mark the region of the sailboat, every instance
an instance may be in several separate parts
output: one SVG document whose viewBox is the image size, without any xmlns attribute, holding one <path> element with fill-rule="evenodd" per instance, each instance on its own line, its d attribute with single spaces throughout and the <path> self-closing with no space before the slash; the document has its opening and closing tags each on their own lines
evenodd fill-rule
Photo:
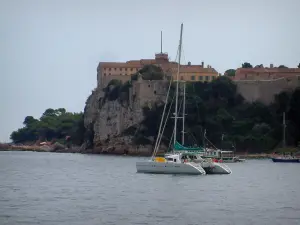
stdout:
<svg viewBox="0 0 300 225">
<path fill-rule="evenodd" d="M 193 148 L 185 147 L 184 144 L 185 100 L 185 82 L 184 84 L 183 113 L 182 117 L 178 117 L 178 103 L 179 81 L 180 65 L 182 46 L 182 40 L 183 24 L 181 24 L 180 38 L 178 50 L 179 55 L 178 60 L 178 64 L 176 80 L 175 105 L 174 120 L 173 141 L 173 145 L 172 152 L 164 155 L 164 157 L 156 157 L 156 154 L 158 151 L 164 130 L 166 125 L 168 116 L 170 112 L 171 106 L 165 120 L 164 119 L 165 116 L 167 103 L 169 96 L 172 79 L 170 81 L 163 112 L 155 145 L 153 153 L 151 159 L 147 161 L 136 162 L 137 172 L 144 173 L 151 173 L 174 174 L 191 174 L 195 175 L 216 174 L 230 174 L 231 170 L 227 167 L 218 163 L 216 163 L 209 159 L 205 159 L 201 158 L 201 153 L 203 153 L 203 148 L 199 147 Z M 178 119 L 182 119 L 183 123 L 182 138 L 182 145 L 176 139 Z"/>
<path fill-rule="evenodd" d="M 272 161 L 278 163 L 276 162 L 285 163 L 300 163 L 300 158 L 291 155 L 293 154 L 291 152 L 288 156 L 288 154 L 279 154 L 281 155 L 274 154 L 271 158 Z M 286 126 L 285 115 L 285 111 L 283 114 L 283 141 L 283 149 L 287 148 L 286 147 Z"/>
<path fill-rule="evenodd" d="M 202 175 L 206 174 L 205 170 L 200 166 L 202 165 L 195 163 L 191 162 L 187 164 L 182 157 L 182 154 L 167 154 L 163 157 L 155 157 L 156 153 L 157 153 L 162 135 L 162 128 L 164 117 L 166 110 L 167 103 L 169 96 L 172 80 L 171 78 L 169 85 L 162 117 L 160 123 L 158 135 L 156 140 L 155 147 L 151 159 L 147 161 L 140 162 L 136 162 L 137 172 L 150 173 L 154 173 L 177 174 L 187 174 Z M 178 80 L 179 80 L 180 65 L 182 42 L 183 23 L 181 25 L 179 47 L 178 51 L 179 55 L 178 69 L 177 74 L 176 85 L 175 102 L 174 125 L 174 146 L 176 143 L 176 135 L 178 115 L 178 94 L 179 84 Z"/>
</svg>

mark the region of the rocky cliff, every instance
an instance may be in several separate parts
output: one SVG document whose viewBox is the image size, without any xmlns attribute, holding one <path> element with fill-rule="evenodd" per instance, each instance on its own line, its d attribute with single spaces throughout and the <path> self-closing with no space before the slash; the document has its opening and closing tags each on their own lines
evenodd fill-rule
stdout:
<svg viewBox="0 0 300 225">
<path fill-rule="evenodd" d="M 152 81 L 148 80 L 142 80 L 140 76 L 136 81 L 127 82 L 123 84 L 118 81 L 110 82 L 107 87 L 103 88 L 99 86 L 92 93 L 87 100 L 84 112 L 84 124 L 86 129 L 85 144 L 85 148 L 89 149 L 93 148 L 93 152 L 105 153 L 147 155 L 151 154 L 152 146 L 150 143 L 146 145 L 137 145 L 133 140 L 141 127 L 141 123 L 145 118 L 143 110 L 146 106 L 151 109 L 151 107 L 164 104 L 168 86 L 168 81 L 157 80 Z M 153 136 L 151 142 L 153 142 L 154 138 Z"/>
</svg>

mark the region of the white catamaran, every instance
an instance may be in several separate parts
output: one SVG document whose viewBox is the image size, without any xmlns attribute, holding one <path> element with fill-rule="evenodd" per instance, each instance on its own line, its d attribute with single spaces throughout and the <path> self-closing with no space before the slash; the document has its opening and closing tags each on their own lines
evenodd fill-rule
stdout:
<svg viewBox="0 0 300 225">
<path fill-rule="evenodd" d="M 172 78 L 170 81 L 163 112 L 155 145 L 153 153 L 151 159 L 147 161 L 136 162 L 137 172 L 146 173 L 178 174 L 191 174 L 195 175 L 216 174 L 230 174 L 231 172 L 230 168 L 223 164 L 214 162 L 210 159 L 203 159 L 202 157 L 204 149 L 199 147 L 193 148 L 183 147 L 184 143 L 185 103 L 185 84 L 184 82 L 183 101 L 183 108 L 182 117 L 178 117 L 178 99 L 179 81 L 180 65 L 182 46 L 182 40 L 183 24 L 181 24 L 180 39 L 179 43 L 178 56 L 178 68 L 176 81 L 175 104 L 174 122 L 173 139 L 173 149 L 172 153 L 165 154 L 164 157 L 155 157 L 158 151 L 163 134 L 167 121 L 171 108 L 169 108 L 168 114 L 164 120 L 167 103 L 172 82 Z M 182 145 L 176 141 L 177 123 L 177 119 L 182 119 L 183 123 L 182 138 Z"/>
</svg>

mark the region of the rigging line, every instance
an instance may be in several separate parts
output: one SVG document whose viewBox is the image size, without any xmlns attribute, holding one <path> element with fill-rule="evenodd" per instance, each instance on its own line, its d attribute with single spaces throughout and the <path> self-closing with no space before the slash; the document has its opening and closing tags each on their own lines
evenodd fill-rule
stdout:
<svg viewBox="0 0 300 225">
<path fill-rule="evenodd" d="M 156 141 L 153 154 L 152 155 L 152 160 L 154 156 L 157 153 L 159 144 L 160 144 L 160 139 L 161 141 L 160 135 L 162 135 L 163 131 L 161 133 L 161 127 L 163 123 L 165 110 L 168 102 L 170 88 L 173 80 L 173 76 L 171 72 L 171 75 L 168 91 L 165 104 L 163 113 L 160 125 L 159 127 L 158 136 L 156 140 Z M 179 54 L 179 49 L 178 47 L 176 56 L 175 61 L 176 61 Z M 165 120 L 166 122 L 168 118 L 168 115 Z M 173 97 L 172 101 L 173 103 L 174 95 Z"/>
<path fill-rule="evenodd" d="M 172 82 L 173 79 L 171 77 L 169 84 L 168 91 L 167 93 L 166 100 L 163 111 L 162 117 L 160 123 L 158 134 L 158 138 L 156 140 L 154 151 L 151 158 L 153 159 L 153 158 L 155 154 L 159 138 L 160 132 L 161 132 L 161 128 L 163 123 L 164 116 L 167 104 L 169 96 L 169 94 Z"/>
<path fill-rule="evenodd" d="M 168 92 L 165 104 L 163 113 L 159 129 L 158 133 L 158 137 L 157 137 L 154 149 L 152 156 L 152 160 L 153 158 L 157 152 L 158 151 L 158 147 L 160 143 L 161 138 L 159 137 L 162 136 L 163 130 L 161 133 L 161 126 L 163 123 L 165 110 L 168 102 L 169 93 L 170 89 L 173 79 L 172 68 L 171 69 L 171 76 L 169 85 Z M 179 53 L 179 48 L 177 48 L 177 53 L 175 58 L 175 62 L 177 60 Z M 165 120 L 165 124 L 168 118 L 168 115 Z M 174 95 L 173 98 L 174 100 Z M 173 103 L 173 100 L 172 101 Z"/>
<path fill-rule="evenodd" d="M 206 136 L 205 139 L 216 149 L 217 149 L 216 146 L 215 147 L 209 139 L 208 140 Z M 204 147 L 205 149 L 205 146 Z"/>
<path fill-rule="evenodd" d="M 165 118 L 166 118 L 164 122 L 163 128 L 160 134 L 162 135 L 158 136 L 157 143 L 155 151 L 155 155 L 158 151 L 158 149 L 160 145 L 161 141 L 164 131 L 165 127 L 167 123 L 170 112 L 174 101 L 175 95 L 173 95 L 173 96 L 170 107 L 169 108 L 167 115 Z"/>
<path fill-rule="evenodd" d="M 172 107 L 173 101 L 175 97 L 175 96 L 174 94 L 171 105 L 169 109 L 167 118 L 168 118 L 169 115 Z M 162 133 L 163 134 L 164 131 L 167 123 L 167 119 L 165 121 L 165 122 Z M 163 135 L 162 135 L 161 135 L 158 143 L 158 147 L 160 145 L 161 141 Z"/>
<path fill-rule="evenodd" d="M 193 134 L 193 133 L 188 131 L 187 133 L 189 133 L 192 137 L 197 145 L 199 146 L 198 141 L 197 140 Z"/>
<path fill-rule="evenodd" d="M 168 150 L 169 149 L 170 149 L 172 141 L 174 137 L 174 130 L 173 130 L 170 143 L 169 144 Z M 182 98 L 181 100 L 179 108 L 179 112 L 180 111 L 183 100 Z"/>
<path fill-rule="evenodd" d="M 183 62 L 185 65 L 186 63 L 187 65 L 185 56 L 184 52 L 183 45 L 182 43 L 182 48 Z"/>
</svg>

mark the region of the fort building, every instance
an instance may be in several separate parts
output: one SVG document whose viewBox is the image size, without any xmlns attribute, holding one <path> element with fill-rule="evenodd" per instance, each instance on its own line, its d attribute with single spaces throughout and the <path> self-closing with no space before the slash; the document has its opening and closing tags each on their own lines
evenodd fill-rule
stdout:
<svg viewBox="0 0 300 225">
<path fill-rule="evenodd" d="M 235 77 L 232 77 L 233 81 L 237 84 L 237 90 L 248 102 L 259 101 L 265 104 L 269 104 L 273 102 L 275 95 L 283 91 L 287 91 L 289 92 L 300 86 L 300 68 L 282 68 L 274 67 L 272 63 L 269 67 L 265 67 L 261 66 L 253 68 L 240 68 L 236 70 Z"/>
<path fill-rule="evenodd" d="M 154 59 L 148 59 L 132 60 L 125 62 L 100 62 L 97 69 L 97 77 L 98 85 L 101 85 L 103 87 L 107 85 L 110 80 L 116 79 L 125 82 L 131 79 L 131 75 L 139 71 L 143 66 L 151 64 L 161 67 L 165 74 L 165 76 L 171 76 L 176 80 L 178 64 L 177 62 L 170 61 L 167 53 L 160 52 L 156 54 Z M 203 62 L 199 65 L 193 65 L 189 62 L 185 65 L 180 65 L 180 70 L 179 79 L 186 81 L 196 81 L 209 82 L 215 79 L 219 75 L 217 71 L 209 65 L 205 67 Z"/>
<path fill-rule="evenodd" d="M 274 67 L 272 63 L 269 67 L 258 66 L 254 68 L 239 68 L 237 69 L 234 77 L 233 78 L 234 81 L 249 80 L 271 80 L 283 78 L 287 78 L 295 76 L 300 76 L 300 68 L 286 68 Z"/>
</svg>

